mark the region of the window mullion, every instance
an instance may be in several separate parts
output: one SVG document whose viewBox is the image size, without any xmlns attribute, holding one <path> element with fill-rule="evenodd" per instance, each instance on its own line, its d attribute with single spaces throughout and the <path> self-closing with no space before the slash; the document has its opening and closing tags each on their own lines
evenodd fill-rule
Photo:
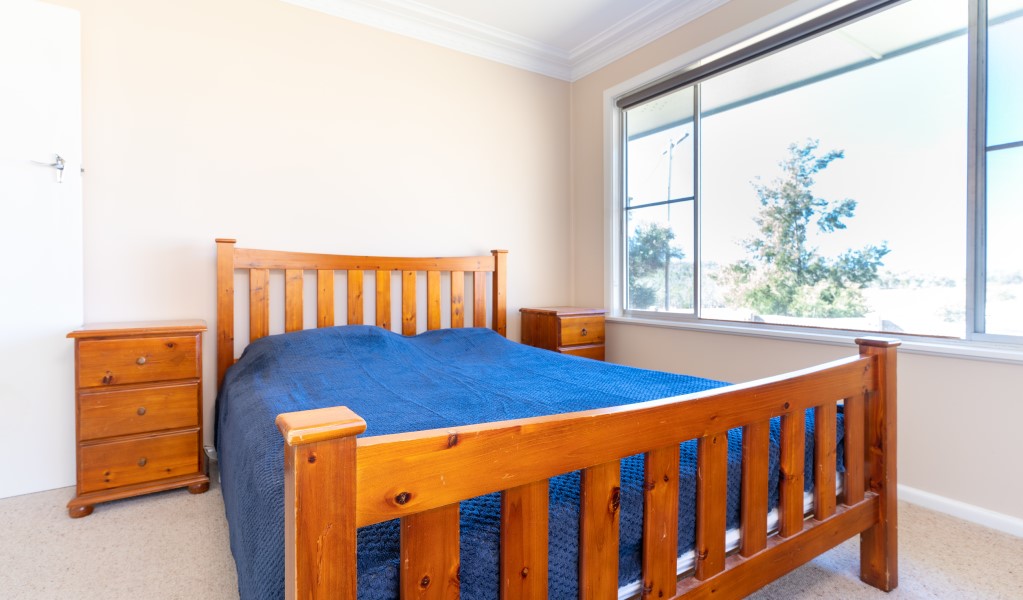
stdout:
<svg viewBox="0 0 1023 600">
<path fill-rule="evenodd" d="M 986 201 L 986 85 L 987 13 L 985 0 L 969 0 L 968 55 L 967 199 L 967 251 L 966 307 L 967 339 L 986 332 Z"/>
</svg>

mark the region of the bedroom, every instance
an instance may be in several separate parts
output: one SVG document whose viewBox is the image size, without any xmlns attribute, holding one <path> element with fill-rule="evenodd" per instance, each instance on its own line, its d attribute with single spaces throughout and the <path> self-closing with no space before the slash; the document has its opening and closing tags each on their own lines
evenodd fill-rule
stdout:
<svg viewBox="0 0 1023 600">
<path fill-rule="evenodd" d="M 785 2 L 730 2 L 604 68 L 570 83 L 428 44 L 280 2 L 59 2 L 81 11 L 83 80 L 85 321 L 199 317 L 215 323 L 213 238 L 226 235 L 239 238 L 241 246 L 407 256 L 482 253 L 496 246 L 511 250 L 509 336 L 519 338 L 518 308 L 556 304 L 605 306 L 604 92 L 677 57 L 732 35 L 745 35 L 796 8 Z M 902 352 L 900 370 L 900 481 L 904 498 L 1020 534 L 1022 478 L 1000 479 L 1015 452 L 1013 424 L 1022 416 L 1017 387 L 1023 373 L 1019 359 L 991 360 Z M 651 326 L 624 321 L 608 322 L 608 360 L 740 382 L 848 355 L 851 347 Z M 74 484 L 74 428 L 71 393 L 52 402 L 43 417 L 59 423 L 45 443 L 62 450 L 62 458 L 12 478 L 33 487 L 11 488 L 4 496 Z M 214 380 L 214 335 L 206 335 L 204 377 Z M 13 457 L 32 440 L 6 434 L 4 457 Z M 213 419 L 213 386 L 207 386 L 206 421 Z M 68 355 L 55 369 L 71 372 L 71 342 L 65 341 Z"/>
</svg>

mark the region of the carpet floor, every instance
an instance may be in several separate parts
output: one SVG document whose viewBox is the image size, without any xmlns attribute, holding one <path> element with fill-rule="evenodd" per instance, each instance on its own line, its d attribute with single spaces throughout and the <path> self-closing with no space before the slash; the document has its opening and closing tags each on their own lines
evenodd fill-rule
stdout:
<svg viewBox="0 0 1023 600">
<path fill-rule="evenodd" d="M 74 493 L 71 487 L 0 500 L 0 597 L 14 599 L 180 599 L 237 600 L 236 570 L 230 551 L 222 497 L 214 475 L 210 491 L 197 496 L 178 490 L 98 505 L 91 516 L 71 520 L 64 506 Z M 920 599 L 1023 599 L 1023 540 L 910 504 L 900 503 L 900 586 L 888 595 L 858 581 L 858 540 L 848 541 L 751 596 L 757 599 L 861 598 Z"/>
</svg>

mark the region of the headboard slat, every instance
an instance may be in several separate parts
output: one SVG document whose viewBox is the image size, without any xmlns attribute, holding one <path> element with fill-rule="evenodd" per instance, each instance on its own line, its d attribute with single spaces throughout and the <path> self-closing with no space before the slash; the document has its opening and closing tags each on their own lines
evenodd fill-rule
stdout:
<svg viewBox="0 0 1023 600">
<path fill-rule="evenodd" d="M 347 285 L 348 313 L 347 323 L 351 325 L 359 324 L 363 324 L 364 318 L 363 289 L 363 284 L 364 278 L 362 270 L 349 270 L 348 273 Z"/>
<path fill-rule="evenodd" d="M 427 330 L 433 330 L 440 329 L 441 325 L 441 319 L 440 314 L 441 310 L 440 299 L 440 271 L 427 271 L 427 300 L 426 304 L 427 308 Z"/>
<path fill-rule="evenodd" d="M 304 270 L 289 269 L 285 271 L 285 331 L 289 332 L 302 330 L 304 326 L 303 315 L 303 286 Z"/>
<path fill-rule="evenodd" d="M 333 270 L 328 270 L 321 269 L 317 271 L 317 327 L 329 327 L 333 326 L 335 322 L 334 309 L 334 290 L 335 274 Z"/>
<path fill-rule="evenodd" d="M 451 328 L 460 328 L 464 326 L 464 295 L 465 275 L 463 271 L 452 271 L 450 274 L 451 320 Z"/>
<path fill-rule="evenodd" d="M 402 334 L 408 336 L 416 334 L 417 323 L 416 290 L 416 271 L 402 271 Z"/>
<path fill-rule="evenodd" d="M 250 342 L 269 335 L 269 269 L 250 269 L 250 333 L 249 338 Z"/>
<path fill-rule="evenodd" d="M 486 313 L 485 290 L 485 277 L 484 273 L 478 272 L 473 272 L 473 279 L 474 288 L 473 295 L 473 317 L 474 327 L 486 327 Z"/>
<path fill-rule="evenodd" d="M 390 317 L 391 313 L 390 304 L 391 271 L 386 271 L 376 270 L 376 286 L 375 290 L 376 300 L 376 326 L 390 330 Z"/>
</svg>

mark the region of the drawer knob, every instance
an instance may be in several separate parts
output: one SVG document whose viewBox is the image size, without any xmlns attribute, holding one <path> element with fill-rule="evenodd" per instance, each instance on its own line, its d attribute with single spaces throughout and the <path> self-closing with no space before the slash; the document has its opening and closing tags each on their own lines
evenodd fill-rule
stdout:
<svg viewBox="0 0 1023 600">
<path fill-rule="evenodd" d="M 587 336 L 588 332 L 586 328 L 582 328 L 580 332 L 580 336 L 583 337 Z"/>
<path fill-rule="evenodd" d="M 147 460 L 144 456 L 138 460 L 138 463 L 137 463 L 139 467 L 143 467 L 147 464 Z"/>
<path fill-rule="evenodd" d="M 136 360 L 136 364 L 141 366 L 145 364 L 147 360 L 145 356 L 141 356 Z"/>
<path fill-rule="evenodd" d="M 108 371 L 104 376 L 102 379 L 102 383 L 106 385 L 107 385 L 111 384 L 113 380 L 113 376 L 112 372 Z"/>
<path fill-rule="evenodd" d="M 146 409 L 143 405 L 143 407 L 139 407 L 137 410 L 137 415 L 140 416 L 144 416 L 146 413 Z"/>
</svg>

